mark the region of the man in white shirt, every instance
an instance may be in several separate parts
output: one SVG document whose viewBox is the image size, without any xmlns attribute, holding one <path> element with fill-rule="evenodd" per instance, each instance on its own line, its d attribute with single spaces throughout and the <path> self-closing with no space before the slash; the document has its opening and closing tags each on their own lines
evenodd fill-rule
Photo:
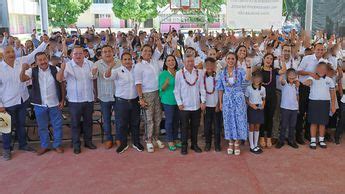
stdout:
<svg viewBox="0 0 345 194">
<path fill-rule="evenodd" d="M 302 83 L 310 76 L 317 79 L 317 74 L 316 76 L 315 70 L 317 65 L 320 61 L 324 60 L 322 57 L 325 51 L 324 45 L 320 43 L 319 43 L 315 45 L 314 50 L 314 54 L 312 55 L 305 56 L 302 60 L 300 64 L 297 69 L 297 71 L 299 75 L 300 86 L 299 87 L 299 112 L 297 120 L 296 129 L 296 142 L 303 145 L 305 142 L 304 143 L 303 132 L 303 127 L 305 124 L 305 136 L 310 137 L 308 128 L 309 130 L 307 119 L 304 118 L 305 114 L 307 114 L 308 110 L 308 103 L 309 99 L 310 87 L 307 86 L 303 84 Z"/>
<path fill-rule="evenodd" d="M 182 146 L 181 153 L 182 155 L 186 155 L 188 153 L 187 149 L 188 143 L 188 129 L 191 129 L 191 149 L 198 153 L 202 152 L 197 143 L 198 130 L 200 123 L 201 110 L 205 110 L 206 106 L 206 93 L 203 81 L 203 71 L 195 69 L 194 66 L 195 65 L 194 56 L 190 55 L 187 55 L 184 62 L 185 67 L 176 73 L 174 93 L 178 107 L 179 107 L 181 120 L 182 124 L 181 133 Z"/>
<path fill-rule="evenodd" d="M 116 87 L 115 86 L 116 107 L 119 114 L 115 115 L 119 118 L 119 129 L 121 137 L 121 145 L 116 149 L 117 153 L 122 153 L 128 149 L 127 138 L 129 131 L 132 136 L 132 147 L 139 151 L 143 151 L 144 147 L 140 143 L 139 125 L 140 123 L 140 108 L 138 95 L 135 84 L 134 77 L 134 70 L 133 65 L 132 58 L 130 53 L 123 53 L 121 57 L 122 62 L 122 66 L 116 69 L 109 67 L 104 75 L 105 79 L 114 80 Z"/>
<path fill-rule="evenodd" d="M 81 153 L 80 144 L 81 118 L 83 118 L 83 122 L 84 146 L 90 149 L 94 149 L 98 148 L 92 143 L 92 124 L 93 104 L 94 100 L 93 85 L 93 81 L 97 77 L 93 75 L 95 75 L 98 69 L 92 67 L 95 65 L 90 61 L 86 59 L 84 59 L 83 48 L 79 46 L 75 46 L 72 51 L 72 60 L 65 64 L 64 62 L 61 66 L 61 70 L 58 72 L 57 77 L 60 82 L 66 80 L 67 84 L 67 96 L 71 119 L 72 137 L 72 141 L 74 149 L 74 153 L 77 154 Z"/>
<path fill-rule="evenodd" d="M 193 47 L 194 49 L 195 44 L 194 46 L 195 43 L 194 42 L 193 31 L 189 31 L 188 33 L 188 37 L 186 38 L 184 46 L 186 47 L 184 48 Z"/>
<path fill-rule="evenodd" d="M 49 39 L 46 35 L 43 38 L 44 42 L 36 49 L 30 54 L 26 56 L 17 58 L 16 59 L 14 50 L 12 46 L 7 46 L 4 50 L 4 60 L 0 64 L 0 112 L 8 112 L 11 116 L 12 120 L 11 124 L 15 125 L 16 133 L 18 137 L 19 145 L 20 150 L 30 151 L 32 152 L 36 150 L 27 145 L 25 125 L 26 111 L 29 95 L 26 84 L 21 82 L 19 78 L 23 63 L 32 64 L 34 61 L 34 57 L 37 52 L 44 51 L 47 46 Z M 5 160 L 11 160 L 11 134 L 2 134 L 3 142 L 3 156 Z"/>
<path fill-rule="evenodd" d="M 50 140 L 48 125 L 50 120 L 52 126 L 54 130 L 54 135 L 53 149 L 58 153 L 62 153 L 64 152 L 61 141 L 63 132 L 62 131 L 62 121 L 63 121 L 61 109 L 63 108 L 64 104 L 64 91 L 62 87 L 61 88 L 61 83 L 56 80 L 56 75 L 60 68 L 47 64 L 49 63 L 47 55 L 43 52 L 38 52 L 35 56 L 36 67 L 32 68 L 27 64 L 23 64 L 22 70 L 20 76 L 20 81 L 25 82 L 32 80 L 32 84 L 31 101 L 34 106 L 35 113 L 38 126 L 39 134 L 41 142 L 41 149 L 37 151 L 37 155 L 42 155 L 50 150 L 49 146 Z"/>
<path fill-rule="evenodd" d="M 111 120 L 112 114 L 115 110 L 115 100 L 114 96 L 115 92 L 115 85 L 113 81 L 104 79 L 104 74 L 111 65 L 114 69 L 119 67 L 120 65 L 115 62 L 114 57 L 114 53 L 113 48 L 109 45 L 104 45 L 101 50 L 102 59 L 95 62 L 95 68 L 97 68 L 96 77 L 97 75 L 97 97 L 100 101 L 101 111 L 103 119 L 103 129 L 106 136 L 105 147 L 106 149 L 110 149 L 113 145 L 113 139 L 111 131 L 112 131 Z M 120 145 L 120 141 L 121 139 L 119 130 L 118 117 L 116 113 L 115 117 L 116 137 L 116 144 Z"/>
</svg>

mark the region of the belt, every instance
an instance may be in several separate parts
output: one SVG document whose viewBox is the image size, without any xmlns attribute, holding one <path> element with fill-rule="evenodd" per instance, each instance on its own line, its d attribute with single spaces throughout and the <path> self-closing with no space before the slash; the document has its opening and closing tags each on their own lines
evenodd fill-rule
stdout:
<svg viewBox="0 0 345 194">
<path fill-rule="evenodd" d="M 123 101 L 131 103 L 136 102 L 140 101 L 139 100 L 139 98 L 138 97 L 133 99 L 125 99 L 118 97 L 116 97 L 116 100 L 119 101 Z"/>
</svg>

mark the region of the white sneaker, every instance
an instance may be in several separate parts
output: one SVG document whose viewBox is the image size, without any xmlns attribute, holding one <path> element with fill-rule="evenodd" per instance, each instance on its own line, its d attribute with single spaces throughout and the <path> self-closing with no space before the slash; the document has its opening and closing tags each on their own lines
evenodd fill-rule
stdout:
<svg viewBox="0 0 345 194">
<path fill-rule="evenodd" d="M 159 140 L 156 141 L 158 147 L 161 149 L 165 148 L 165 145 Z"/>
<path fill-rule="evenodd" d="M 147 142 L 146 144 L 147 148 L 147 152 L 149 153 L 153 153 L 154 151 L 154 147 L 152 143 L 151 142 Z"/>
</svg>

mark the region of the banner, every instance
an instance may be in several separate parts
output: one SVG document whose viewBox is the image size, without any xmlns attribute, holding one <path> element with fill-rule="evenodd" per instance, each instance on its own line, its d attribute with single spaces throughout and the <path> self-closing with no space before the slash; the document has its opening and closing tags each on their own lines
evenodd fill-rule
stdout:
<svg viewBox="0 0 345 194">
<path fill-rule="evenodd" d="M 227 5 L 227 27 L 235 29 L 241 29 L 241 28 L 258 30 L 263 29 L 269 29 L 273 25 L 275 30 L 282 27 L 282 14 L 283 0 L 228 0 Z"/>
</svg>

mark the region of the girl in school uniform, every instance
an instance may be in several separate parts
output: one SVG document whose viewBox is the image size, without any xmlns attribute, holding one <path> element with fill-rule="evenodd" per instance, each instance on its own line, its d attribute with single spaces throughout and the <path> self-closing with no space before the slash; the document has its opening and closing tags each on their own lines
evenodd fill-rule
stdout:
<svg viewBox="0 0 345 194">
<path fill-rule="evenodd" d="M 264 123 L 264 112 L 263 110 L 265 106 L 265 101 L 266 93 L 265 89 L 262 85 L 262 76 L 260 72 L 261 71 L 256 71 L 252 73 L 252 84 L 247 87 L 246 90 L 245 94 L 247 105 L 248 105 L 247 112 L 249 127 L 249 135 L 250 151 L 255 154 L 260 154 L 264 151 L 258 146 L 259 133 L 260 125 Z"/>
<path fill-rule="evenodd" d="M 336 110 L 335 105 L 336 96 L 335 91 L 335 87 L 334 83 L 332 79 L 326 76 L 328 67 L 326 62 L 320 62 L 316 68 L 316 76 L 312 77 L 308 77 L 304 82 L 304 85 L 310 86 L 309 102 L 309 106 L 308 115 L 309 115 L 308 120 L 310 124 L 310 130 L 311 138 L 309 147 L 312 149 L 316 149 L 317 146 L 316 141 L 316 136 L 318 130 L 319 132 L 319 146 L 322 148 L 327 148 L 324 137 L 325 133 L 325 127 L 329 121 L 329 115 L 330 111 L 334 114 Z"/>
</svg>

